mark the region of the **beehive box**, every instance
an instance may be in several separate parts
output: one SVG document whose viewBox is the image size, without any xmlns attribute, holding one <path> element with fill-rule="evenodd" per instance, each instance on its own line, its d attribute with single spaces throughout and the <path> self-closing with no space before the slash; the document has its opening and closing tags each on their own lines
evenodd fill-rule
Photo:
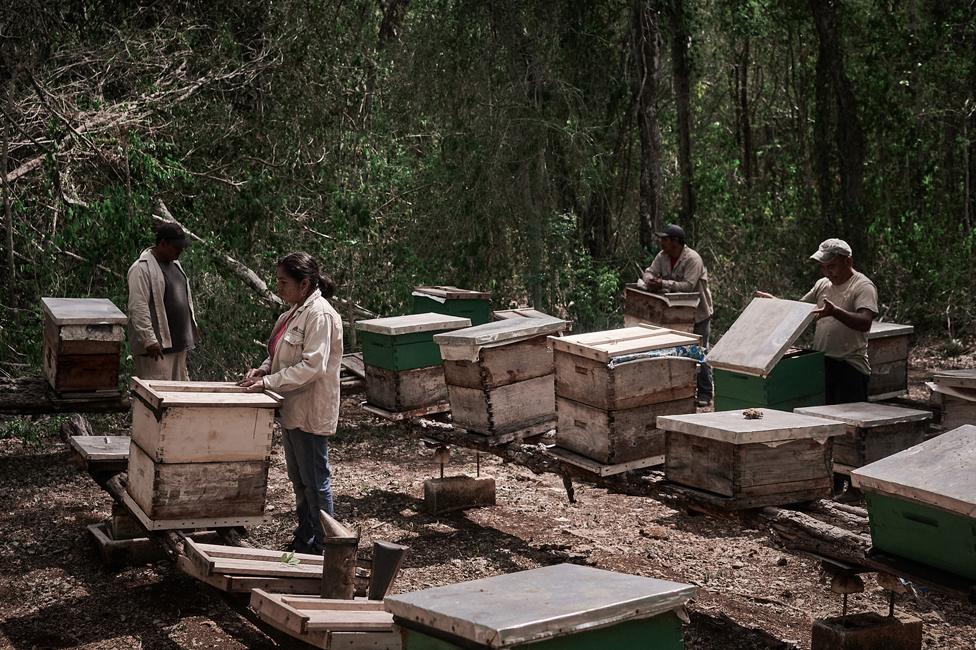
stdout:
<svg viewBox="0 0 976 650">
<path fill-rule="evenodd" d="M 679 650 L 683 647 L 681 622 L 676 611 L 694 595 L 695 588 L 688 585 L 570 564 L 562 564 L 385 597 L 385 604 L 402 636 L 404 650 L 447 650 L 501 648 L 544 650 L 638 649 Z"/>
<path fill-rule="evenodd" d="M 434 335 L 471 326 L 470 319 L 436 313 L 425 313 L 360 321 L 356 325 L 362 345 L 368 403 L 389 412 L 405 412 L 447 402 L 448 397 L 440 351 L 433 339 Z"/>
<path fill-rule="evenodd" d="M 261 516 L 264 511 L 274 411 L 282 399 L 273 393 L 249 393 L 231 383 L 152 381 L 132 378 L 133 424 L 128 463 L 127 493 L 138 508 L 136 515 L 149 529 L 194 527 Z M 195 525 L 178 525 L 191 520 Z"/>
<path fill-rule="evenodd" d="M 825 402 L 825 375 L 823 353 L 789 348 L 813 320 L 815 305 L 797 301 L 756 298 L 746 308 L 726 333 L 710 350 L 706 359 L 713 369 L 716 411 L 761 407 L 789 411 L 797 407 L 821 405 Z"/>
<path fill-rule="evenodd" d="M 840 421 L 846 424 L 847 434 L 833 438 L 833 461 L 835 470 L 860 467 L 891 455 L 920 443 L 924 440 L 928 424 L 933 415 L 927 411 L 866 402 L 796 408 L 796 413 Z"/>
<path fill-rule="evenodd" d="M 873 549 L 976 581 L 976 444 L 976 426 L 966 425 L 945 433 L 913 447 L 851 472 L 852 484 L 864 492 L 869 514 Z"/>
<path fill-rule="evenodd" d="M 939 406 L 942 412 L 941 424 L 944 429 L 952 429 L 969 424 L 976 425 L 976 369 L 942 371 L 935 374 L 932 381 L 926 384 L 932 392 L 933 402 Z"/>
<path fill-rule="evenodd" d="M 868 400 L 877 401 L 904 395 L 908 392 L 908 359 L 911 337 L 914 331 L 913 326 L 884 322 L 874 321 L 868 334 L 868 354 L 871 371 L 868 386 Z"/>
<path fill-rule="evenodd" d="M 547 339 L 550 334 L 564 331 L 569 324 L 562 320 L 543 315 L 538 317 L 506 319 L 434 336 L 444 360 L 444 371 L 454 424 L 471 432 L 493 435 L 514 431 L 555 420 L 555 404 L 553 355 Z"/>
<path fill-rule="evenodd" d="M 120 356 L 127 318 L 112 302 L 106 299 L 45 298 L 41 299 L 44 311 L 43 370 L 48 382 L 57 393 L 70 393 L 104 391 L 118 391 L 118 377 Z"/>
<path fill-rule="evenodd" d="M 695 318 L 700 298 L 699 293 L 656 293 L 641 289 L 635 284 L 629 284 L 625 286 L 624 301 L 624 326 L 628 327 L 644 324 L 660 326 L 675 330 L 692 332 L 695 322 Z"/>
<path fill-rule="evenodd" d="M 472 325 L 479 325 L 489 322 L 491 318 L 490 293 L 457 288 L 452 286 L 417 286 L 412 293 L 414 314 L 431 312 L 455 316 L 469 319 Z"/>
<path fill-rule="evenodd" d="M 661 414 L 694 413 L 697 363 L 692 359 L 675 356 L 659 356 L 662 350 L 699 343 L 698 336 L 653 326 L 642 326 L 549 339 L 554 351 L 557 421 L 557 446 L 604 464 L 616 464 L 663 455 L 664 436 L 656 427 L 655 418 Z"/>
<path fill-rule="evenodd" d="M 667 448 L 665 465 L 667 478 L 676 483 L 726 499 L 729 508 L 744 508 L 793 503 L 831 497 L 833 481 L 831 438 L 846 433 L 846 425 L 842 422 L 769 409 L 761 409 L 763 417 L 749 420 L 741 410 L 659 417 L 657 425 L 666 431 Z"/>
</svg>

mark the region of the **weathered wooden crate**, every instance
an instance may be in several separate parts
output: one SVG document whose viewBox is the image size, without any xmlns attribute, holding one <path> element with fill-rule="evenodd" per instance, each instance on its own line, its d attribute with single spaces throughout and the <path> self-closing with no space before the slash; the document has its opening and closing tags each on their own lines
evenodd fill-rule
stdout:
<svg viewBox="0 0 976 650">
<path fill-rule="evenodd" d="M 825 402 L 825 375 L 823 353 L 789 348 L 813 319 L 815 305 L 796 301 L 756 298 L 746 308 L 722 338 L 712 348 L 706 359 L 713 369 L 715 395 L 714 404 L 716 411 L 761 407 L 790 411 L 797 407 L 821 405 Z"/>
<path fill-rule="evenodd" d="M 976 369 L 952 370 L 939 372 L 934 375 L 934 381 L 926 384 L 932 392 L 933 401 L 939 405 L 942 413 L 941 424 L 944 429 L 952 429 L 968 424 L 976 425 Z"/>
<path fill-rule="evenodd" d="M 924 440 L 928 424 L 933 415 L 927 411 L 866 402 L 796 408 L 796 413 L 840 421 L 846 424 L 847 434 L 833 438 L 833 461 L 835 469 L 847 470 L 869 464 L 920 443 Z"/>
<path fill-rule="evenodd" d="M 624 326 L 628 327 L 644 324 L 660 326 L 675 330 L 692 332 L 695 322 L 695 318 L 700 298 L 699 293 L 655 293 L 641 289 L 635 284 L 629 284 L 625 286 L 624 301 Z"/>
<path fill-rule="evenodd" d="M 133 410 L 132 439 L 154 462 L 169 463 L 263 461 L 270 457 L 275 409 L 280 405 L 281 397 L 270 392 L 250 393 L 231 382 L 190 382 L 146 380 L 132 378 Z"/>
<path fill-rule="evenodd" d="M 565 321 L 547 316 L 503 320 L 434 336 L 444 359 L 444 370 L 454 424 L 471 432 L 494 435 L 526 428 L 555 418 L 555 401 L 552 354 L 547 337 L 551 334 L 563 331 L 568 325 Z"/>
<path fill-rule="evenodd" d="M 852 484 L 864 492 L 869 513 L 873 550 L 899 557 L 976 581 L 976 444 L 976 426 L 966 425 L 945 433 L 913 447 L 851 472 Z"/>
<path fill-rule="evenodd" d="M 654 356 L 658 351 L 683 345 L 694 345 L 700 340 L 697 336 L 653 326 L 641 325 L 636 327 L 550 339 L 554 352 L 558 447 L 605 464 L 618 464 L 663 454 L 663 435 L 655 426 L 656 415 L 694 412 L 696 361 L 684 357 Z"/>
<path fill-rule="evenodd" d="M 831 438 L 845 433 L 847 427 L 841 422 L 769 409 L 761 409 L 763 418 L 747 419 L 741 410 L 659 417 L 656 424 L 666 431 L 667 446 L 665 466 L 667 478 L 675 483 L 726 498 L 729 508 L 745 508 L 793 503 L 831 497 L 833 481 Z"/>
<path fill-rule="evenodd" d="M 501 648 L 544 650 L 633 649 L 679 650 L 683 647 L 681 622 L 676 612 L 696 592 L 693 586 L 570 564 L 562 564 L 386 597 L 385 604 L 402 636 L 404 650 L 447 650 Z"/>
<path fill-rule="evenodd" d="M 118 373 L 122 343 L 125 337 L 126 316 L 108 299 L 81 299 L 44 297 L 42 301 L 44 311 L 43 358 L 44 375 L 51 386 L 57 393 L 68 393 L 106 391 L 118 391 Z"/>
<path fill-rule="evenodd" d="M 910 349 L 911 337 L 914 331 L 913 326 L 884 322 L 874 321 L 868 334 L 868 354 L 871 371 L 868 386 L 868 400 L 878 401 L 908 394 L 908 357 Z"/>
<path fill-rule="evenodd" d="M 402 371 L 394 371 L 366 364 L 365 368 L 366 376 L 366 390 L 368 403 L 390 412 L 398 412 L 415 410 L 423 407 L 448 401 L 448 392 L 444 377 L 444 367 L 439 365 Z"/>
<path fill-rule="evenodd" d="M 470 319 L 436 313 L 422 313 L 418 314 L 358 321 L 356 325 L 362 347 L 364 364 L 393 371 L 401 371 L 442 365 L 438 346 L 433 342 L 433 336 L 438 333 L 469 327 L 471 323 Z"/>
<path fill-rule="evenodd" d="M 413 289 L 413 314 L 432 312 L 466 318 L 470 320 L 472 325 L 480 325 L 491 321 L 490 293 L 457 288 L 452 286 L 418 286 Z"/>
</svg>

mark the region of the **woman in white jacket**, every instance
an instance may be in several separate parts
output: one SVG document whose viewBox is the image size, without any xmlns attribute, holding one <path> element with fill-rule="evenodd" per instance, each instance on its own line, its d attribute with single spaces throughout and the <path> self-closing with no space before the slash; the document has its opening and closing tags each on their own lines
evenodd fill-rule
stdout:
<svg viewBox="0 0 976 650">
<path fill-rule="evenodd" d="M 320 509 L 333 514 L 331 471 L 328 460 L 328 437 L 336 432 L 340 397 L 340 369 L 343 347 L 343 334 L 340 316 L 326 299 L 334 295 L 334 284 L 328 276 L 321 274 L 315 260 L 306 252 L 293 252 L 280 259 L 277 268 L 277 294 L 292 307 L 278 318 L 268 342 L 268 355 L 260 367 L 249 370 L 240 384 L 250 391 L 271 390 L 284 396 L 279 418 L 282 429 L 287 472 L 295 491 L 298 524 L 292 542 L 285 548 L 302 552 L 321 553 L 323 534 L 319 518 Z"/>
</svg>

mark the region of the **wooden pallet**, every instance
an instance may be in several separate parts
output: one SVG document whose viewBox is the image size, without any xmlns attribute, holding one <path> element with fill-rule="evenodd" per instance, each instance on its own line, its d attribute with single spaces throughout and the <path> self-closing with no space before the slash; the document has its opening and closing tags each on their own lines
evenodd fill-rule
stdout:
<svg viewBox="0 0 976 650">
<path fill-rule="evenodd" d="M 556 424 L 555 419 L 551 419 L 511 431 L 489 435 L 471 431 L 455 426 L 454 431 L 458 434 L 469 439 L 473 442 L 492 446 L 508 444 L 514 442 L 520 442 L 544 435 L 554 429 Z"/>
<path fill-rule="evenodd" d="M 546 452 L 558 460 L 571 465 L 598 476 L 603 477 L 622 473 L 627 471 L 655 466 L 663 464 L 666 458 L 662 455 L 651 456 L 646 458 L 637 459 L 622 463 L 607 465 L 559 447 L 550 447 Z"/>
<path fill-rule="evenodd" d="M 449 412 L 451 409 L 449 402 L 442 402 L 416 409 L 405 411 L 389 411 L 363 401 L 361 406 L 365 411 L 392 421 L 398 421 L 417 418 L 429 415 L 440 413 Z"/>
<path fill-rule="evenodd" d="M 87 393 L 68 393 L 61 395 L 55 392 L 43 377 L 26 377 L 15 379 L 0 379 L 0 415 L 24 415 L 58 413 L 81 413 L 128 412 L 131 406 L 129 396 L 117 390 L 111 391 L 99 391 Z"/>
<path fill-rule="evenodd" d="M 312 646 L 329 650 L 345 649 L 350 650 L 398 650 L 402 647 L 399 635 L 393 631 L 393 616 L 383 610 L 383 601 L 355 600 L 333 600 L 312 596 L 296 596 L 269 593 L 261 589 L 254 589 L 251 593 L 250 606 L 260 618 L 277 629 Z"/>
</svg>

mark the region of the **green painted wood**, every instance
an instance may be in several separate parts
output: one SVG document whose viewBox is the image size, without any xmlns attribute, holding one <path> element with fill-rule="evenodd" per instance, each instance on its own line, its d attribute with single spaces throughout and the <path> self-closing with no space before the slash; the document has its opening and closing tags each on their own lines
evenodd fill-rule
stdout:
<svg viewBox="0 0 976 650">
<path fill-rule="evenodd" d="M 513 649 L 542 650 L 681 650 L 683 646 L 681 621 L 672 611 L 651 618 L 626 621 L 612 626 L 544 640 L 534 643 L 508 646 Z M 434 636 L 432 632 L 426 632 L 403 627 L 404 650 L 457 650 L 486 649 L 490 647 L 460 640 L 454 641 Z"/>
<path fill-rule="evenodd" d="M 797 407 L 823 405 L 825 400 L 825 380 L 824 357 L 821 352 L 808 351 L 785 357 L 775 366 L 769 376 L 764 378 L 716 368 L 713 373 L 715 392 L 715 410 L 719 411 L 758 407 L 790 411 Z"/>
<path fill-rule="evenodd" d="M 362 349 L 364 363 L 389 370 L 398 371 L 441 365 L 440 347 L 433 341 L 433 335 L 444 330 L 404 334 L 395 336 L 378 334 L 374 332 L 360 331 L 358 335 Z"/>
<path fill-rule="evenodd" d="M 490 300 L 460 299 L 447 299 L 444 303 L 425 296 L 414 295 L 412 313 L 417 314 L 430 312 L 468 318 L 473 326 L 484 324 L 491 320 Z"/>
<path fill-rule="evenodd" d="M 957 575 L 976 580 L 976 519 L 949 512 L 935 507 L 872 491 L 865 491 L 873 545 L 876 550 L 931 566 Z"/>
</svg>

